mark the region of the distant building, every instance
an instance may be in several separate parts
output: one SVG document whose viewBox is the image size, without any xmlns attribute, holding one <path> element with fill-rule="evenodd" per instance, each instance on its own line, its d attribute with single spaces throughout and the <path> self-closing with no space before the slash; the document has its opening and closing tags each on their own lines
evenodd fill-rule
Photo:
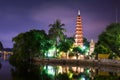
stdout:
<svg viewBox="0 0 120 80">
<path fill-rule="evenodd" d="M 83 49 L 87 47 L 84 45 L 82 44 L 84 44 L 83 41 L 83 35 L 82 22 L 82 18 L 80 14 L 80 11 L 78 9 L 78 13 L 76 22 L 76 26 L 75 37 L 75 41 L 74 46 L 79 46 Z M 90 44 L 90 46 L 87 53 L 85 54 L 79 54 L 79 56 L 88 56 L 92 55 L 92 53 L 94 53 L 95 46 L 95 42 L 92 40 L 91 39 L 89 46 Z M 86 55 L 86 54 L 87 54 L 88 55 Z M 83 58 L 84 60 L 84 57 Z"/>
<path fill-rule="evenodd" d="M 5 59 L 3 60 L 7 60 L 11 54 L 12 56 L 13 54 L 12 49 L 10 48 L 5 48 L 1 51 L 0 52 L 0 58 Z"/>
<path fill-rule="evenodd" d="M 95 46 L 95 41 L 94 43 L 93 39 L 91 39 L 90 44 L 89 55 L 90 55 L 94 52 Z"/>
</svg>

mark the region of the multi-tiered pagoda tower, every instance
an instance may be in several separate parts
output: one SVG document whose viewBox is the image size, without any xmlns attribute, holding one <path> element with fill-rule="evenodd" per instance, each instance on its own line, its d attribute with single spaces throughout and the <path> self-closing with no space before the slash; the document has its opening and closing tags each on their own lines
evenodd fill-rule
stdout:
<svg viewBox="0 0 120 80">
<path fill-rule="evenodd" d="M 83 37 L 82 24 L 82 19 L 80 15 L 80 11 L 78 9 L 78 13 L 76 25 L 75 40 L 75 46 L 79 46 L 82 47 L 83 45 Z"/>
</svg>

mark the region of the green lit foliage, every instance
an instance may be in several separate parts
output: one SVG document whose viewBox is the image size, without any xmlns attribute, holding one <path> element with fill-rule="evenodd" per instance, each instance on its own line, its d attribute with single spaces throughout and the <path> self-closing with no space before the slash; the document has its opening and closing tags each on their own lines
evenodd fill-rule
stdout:
<svg viewBox="0 0 120 80">
<path fill-rule="evenodd" d="M 75 52 L 83 54 L 87 52 L 89 48 L 89 43 L 87 39 L 85 38 L 83 38 L 83 47 L 78 46 L 73 48 L 73 52 Z"/>
<path fill-rule="evenodd" d="M 30 30 L 30 31 L 23 33 L 20 34 L 13 38 L 14 45 L 13 47 L 13 51 L 14 55 L 11 56 L 10 61 L 11 62 L 18 64 L 23 64 L 20 62 L 24 62 L 28 63 L 30 59 L 31 59 L 35 56 L 37 55 L 41 57 L 42 57 L 46 56 L 43 54 L 48 51 L 48 50 L 51 46 L 51 42 L 50 44 L 49 39 L 47 35 L 44 30 Z"/>
<path fill-rule="evenodd" d="M 98 49 L 96 51 L 97 53 L 101 51 L 100 50 L 105 53 L 116 53 L 119 57 L 120 55 L 120 23 L 115 23 L 108 25 L 106 29 L 103 33 L 99 35 L 99 39 L 97 44 L 98 44 L 96 48 Z"/>
<path fill-rule="evenodd" d="M 68 50 L 69 52 L 72 47 L 74 42 L 74 39 L 72 37 L 68 37 L 68 38 L 63 39 L 65 40 L 60 41 L 59 45 L 58 46 L 59 52 L 64 51 L 62 52 L 68 53 Z"/>
<path fill-rule="evenodd" d="M 82 49 L 79 45 L 78 47 L 74 47 L 73 50 L 73 52 L 81 53 L 82 55 Z"/>
<path fill-rule="evenodd" d="M 76 53 L 84 54 L 88 52 L 89 48 L 87 46 L 83 46 L 83 47 L 78 46 L 73 48 L 73 52 L 78 52 Z"/>
<path fill-rule="evenodd" d="M 89 47 L 89 43 L 87 39 L 85 37 L 83 40 L 83 47 L 78 46 L 73 48 L 73 51 L 78 58 L 79 53 L 80 54 L 84 54 L 84 56 L 87 52 L 88 54 Z"/>
<path fill-rule="evenodd" d="M 84 54 L 88 53 L 90 47 L 90 43 L 84 36 L 83 40 L 83 44 L 82 53 Z"/>
<path fill-rule="evenodd" d="M 87 47 L 88 49 L 90 45 L 88 44 L 90 44 L 88 40 L 85 38 L 83 38 L 83 45 Z"/>
<path fill-rule="evenodd" d="M 74 54 L 77 58 L 78 60 L 78 56 L 80 52 L 82 55 L 82 49 L 78 46 L 79 47 L 74 47 L 73 50 Z"/>
</svg>

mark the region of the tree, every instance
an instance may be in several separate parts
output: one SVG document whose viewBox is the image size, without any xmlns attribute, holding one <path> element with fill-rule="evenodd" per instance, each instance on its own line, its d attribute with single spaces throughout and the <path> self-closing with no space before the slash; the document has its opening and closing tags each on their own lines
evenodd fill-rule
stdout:
<svg viewBox="0 0 120 80">
<path fill-rule="evenodd" d="M 84 37 L 83 40 L 83 45 L 89 48 L 91 46 L 89 44 L 91 43 Z"/>
<path fill-rule="evenodd" d="M 73 52 L 74 52 L 78 60 L 78 58 L 79 54 L 83 54 L 84 52 L 80 46 L 75 47 L 73 48 Z"/>
<path fill-rule="evenodd" d="M 99 42 L 97 45 L 96 43 L 95 51 L 93 52 L 101 54 L 107 54 L 111 53 L 111 51 L 109 47 L 102 43 L 100 44 Z"/>
<path fill-rule="evenodd" d="M 31 30 L 29 31 L 24 33 L 20 33 L 20 34 L 13 38 L 14 45 L 13 48 L 13 53 L 15 53 L 11 56 L 10 61 L 12 63 L 16 65 L 16 66 L 23 63 L 23 62 L 28 63 L 29 63 L 29 62 L 33 57 L 37 55 L 38 56 L 42 57 L 46 56 L 43 54 L 48 51 L 48 50 L 51 46 L 52 45 L 49 41 L 48 35 L 46 34 L 44 30 Z"/>
<path fill-rule="evenodd" d="M 120 58 L 120 23 L 113 23 L 109 25 L 108 25 L 104 32 L 103 32 L 99 35 L 99 39 L 97 44 L 98 44 L 95 50 L 97 51 L 95 52 L 99 52 L 100 50 L 104 52 L 105 53 L 114 53 L 118 55 Z"/>
<path fill-rule="evenodd" d="M 65 24 L 62 24 L 60 20 L 57 19 L 54 23 L 49 25 L 51 28 L 49 30 L 49 35 L 50 39 L 52 39 L 55 46 L 57 49 L 57 45 L 59 41 L 64 39 L 64 33 L 66 30 L 61 26 L 65 26 Z M 56 50 L 56 52 L 57 52 L 57 51 Z"/>
<path fill-rule="evenodd" d="M 83 38 L 83 46 L 82 47 L 80 46 L 76 46 L 73 48 L 73 52 L 74 52 L 77 58 L 78 58 L 79 54 L 84 54 L 84 56 L 87 52 L 88 54 L 89 47 L 89 43 L 87 39 L 85 38 Z"/>
<path fill-rule="evenodd" d="M 4 50 L 3 49 L 3 46 L 1 40 L 0 42 L 0 51 Z"/>
<path fill-rule="evenodd" d="M 74 41 L 72 37 L 68 37 L 68 38 L 63 39 L 65 40 L 60 41 L 60 44 L 58 46 L 59 51 L 61 52 L 62 51 L 68 54 L 67 55 L 66 57 L 68 58 L 69 52 L 73 45 Z"/>
</svg>

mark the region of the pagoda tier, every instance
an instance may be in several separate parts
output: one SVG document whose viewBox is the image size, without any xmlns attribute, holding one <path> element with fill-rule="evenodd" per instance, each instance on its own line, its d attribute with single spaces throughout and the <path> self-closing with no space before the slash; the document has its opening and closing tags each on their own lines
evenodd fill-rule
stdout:
<svg viewBox="0 0 120 80">
<path fill-rule="evenodd" d="M 82 25 L 82 19 L 80 15 L 80 11 L 78 11 L 77 21 L 76 22 L 76 26 L 75 39 L 75 46 L 79 46 L 82 47 L 83 45 L 83 38 Z"/>
</svg>

